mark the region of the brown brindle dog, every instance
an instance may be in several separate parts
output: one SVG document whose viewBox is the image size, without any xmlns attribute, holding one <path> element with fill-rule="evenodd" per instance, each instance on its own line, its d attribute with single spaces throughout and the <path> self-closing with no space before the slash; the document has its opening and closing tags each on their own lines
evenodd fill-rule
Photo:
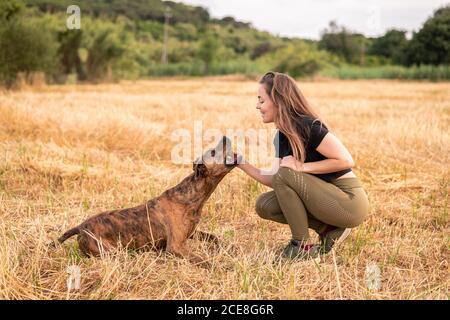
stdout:
<svg viewBox="0 0 450 320">
<path fill-rule="evenodd" d="M 101 251 L 113 248 L 120 244 L 125 247 L 135 249 L 145 249 L 149 248 L 164 249 L 177 256 L 187 258 L 193 263 L 201 263 L 205 260 L 190 251 L 186 246 L 187 239 L 195 237 L 218 244 L 218 239 L 213 235 L 195 230 L 201 216 L 202 208 L 219 183 L 238 163 L 238 155 L 231 150 L 231 142 L 225 135 L 215 148 L 205 152 L 201 159 L 197 159 L 193 164 L 194 173 L 188 176 L 177 185 L 144 204 L 135 207 L 105 212 L 95 215 L 76 227 L 65 232 L 58 240 L 60 244 L 74 235 L 78 235 L 78 241 L 81 252 L 86 255 L 99 255 Z"/>
</svg>

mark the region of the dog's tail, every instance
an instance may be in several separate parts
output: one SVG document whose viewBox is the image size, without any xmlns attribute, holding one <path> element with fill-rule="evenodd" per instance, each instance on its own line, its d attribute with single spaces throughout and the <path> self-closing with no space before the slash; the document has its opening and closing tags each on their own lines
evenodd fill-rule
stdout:
<svg viewBox="0 0 450 320">
<path fill-rule="evenodd" d="M 69 238 L 80 233 L 80 229 L 79 226 L 77 226 L 67 231 L 59 238 L 55 241 L 53 241 L 49 244 L 49 248 L 56 248 L 56 245 L 59 244 L 63 243 L 65 241 Z"/>
<path fill-rule="evenodd" d="M 67 231 L 57 240 L 59 243 L 63 243 L 65 241 L 69 238 L 80 233 L 79 225 Z"/>
</svg>

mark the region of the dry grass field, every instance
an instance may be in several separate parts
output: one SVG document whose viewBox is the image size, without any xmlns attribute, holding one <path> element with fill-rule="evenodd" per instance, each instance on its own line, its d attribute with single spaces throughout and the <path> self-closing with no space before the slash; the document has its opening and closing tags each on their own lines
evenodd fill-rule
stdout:
<svg viewBox="0 0 450 320">
<path fill-rule="evenodd" d="M 49 242 L 93 214 L 110 209 L 134 206 L 158 195 L 192 172 L 192 165 L 174 165 L 169 159 L 174 143 L 170 134 L 181 127 L 192 131 L 194 121 L 203 121 L 203 128 L 273 128 L 273 124 L 264 125 L 255 107 L 257 82 L 234 77 L 153 80 L 113 84 L 49 86 L 8 92 L 0 90 L 0 299 L 449 299 L 450 253 L 449 202 L 450 180 L 450 83 L 380 81 L 316 81 L 299 83 L 306 97 L 350 151 L 356 163 L 354 170 L 363 183 L 371 203 L 370 217 L 355 229 L 344 245 L 317 264 L 310 262 L 283 264 L 273 263 L 275 250 L 286 244 L 290 235 L 288 227 L 260 219 L 254 211 L 254 202 L 259 193 L 268 190 L 237 169 L 226 176 L 206 204 L 199 229 L 216 234 L 223 245 L 219 252 L 209 252 L 205 243 L 190 241 L 191 249 L 210 258 L 213 268 L 203 269 L 165 253 L 122 250 L 93 259 L 83 258 L 77 251 L 75 237 L 53 250 L 46 248 Z M 366 285 L 365 268 L 375 262 L 381 270 L 381 289 L 369 290 Z M 79 290 L 67 290 L 68 267 L 73 265 L 80 267 L 81 283 Z M 229 250 L 232 245 L 238 250 Z"/>
</svg>

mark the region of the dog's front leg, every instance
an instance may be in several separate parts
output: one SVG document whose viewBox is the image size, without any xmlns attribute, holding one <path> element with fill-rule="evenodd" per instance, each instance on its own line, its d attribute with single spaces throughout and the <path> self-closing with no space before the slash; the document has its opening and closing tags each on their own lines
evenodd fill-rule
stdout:
<svg viewBox="0 0 450 320">
<path fill-rule="evenodd" d="M 192 239 L 196 239 L 200 241 L 206 241 L 214 245 L 217 250 L 220 246 L 220 243 L 218 238 L 214 235 L 206 232 L 195 230 L 190 236 L 189 238 Z"/>
<path fill-rule="evenodd" d="M 185 241 L 181 242 L 176 241 L 175 239 L 170 239 L 169 237 L 167 244 L 166 251 L 173 254 L 178 257 L 188 259 L 192 264 L 199 265 L 203 267 L 209 267 L 210 263 L 200 256 L 193 253 L 189 251 L 189 250 L 186 246 Z"/>
</svg>

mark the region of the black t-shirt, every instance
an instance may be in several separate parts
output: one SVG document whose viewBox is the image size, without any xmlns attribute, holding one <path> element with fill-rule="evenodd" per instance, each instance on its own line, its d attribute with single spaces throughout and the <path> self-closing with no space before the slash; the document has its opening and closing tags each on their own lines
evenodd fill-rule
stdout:
<svg viewBox="0 0 450 320">
<path fill-rule="evenodd" d="M 300 136 L 304 136 L 306 141 L 305 146 L 306 157 L 305 162 L 313 162 L 327 159 L 326 157 L 316 150 L 327 133 L 329 132 L 327 127 L 317 119 L 315 120 L 310 117 L 299 117 L 296 119 L 297 125 L 297 131 Z M 289 155 L 293 155 L 292 149 L 288 139 L 283 133 L 278 130 L 276 133 L 273 143 L 275 147 L 275 156 L 278 158 L 282 158 Z M 340 171 L 322 174 L 311 174 L 328 182 L 352 171 L 350 167 Z M 277 141 L 279 141 L 279 146 L 277 146 Z"/>
</svg>

